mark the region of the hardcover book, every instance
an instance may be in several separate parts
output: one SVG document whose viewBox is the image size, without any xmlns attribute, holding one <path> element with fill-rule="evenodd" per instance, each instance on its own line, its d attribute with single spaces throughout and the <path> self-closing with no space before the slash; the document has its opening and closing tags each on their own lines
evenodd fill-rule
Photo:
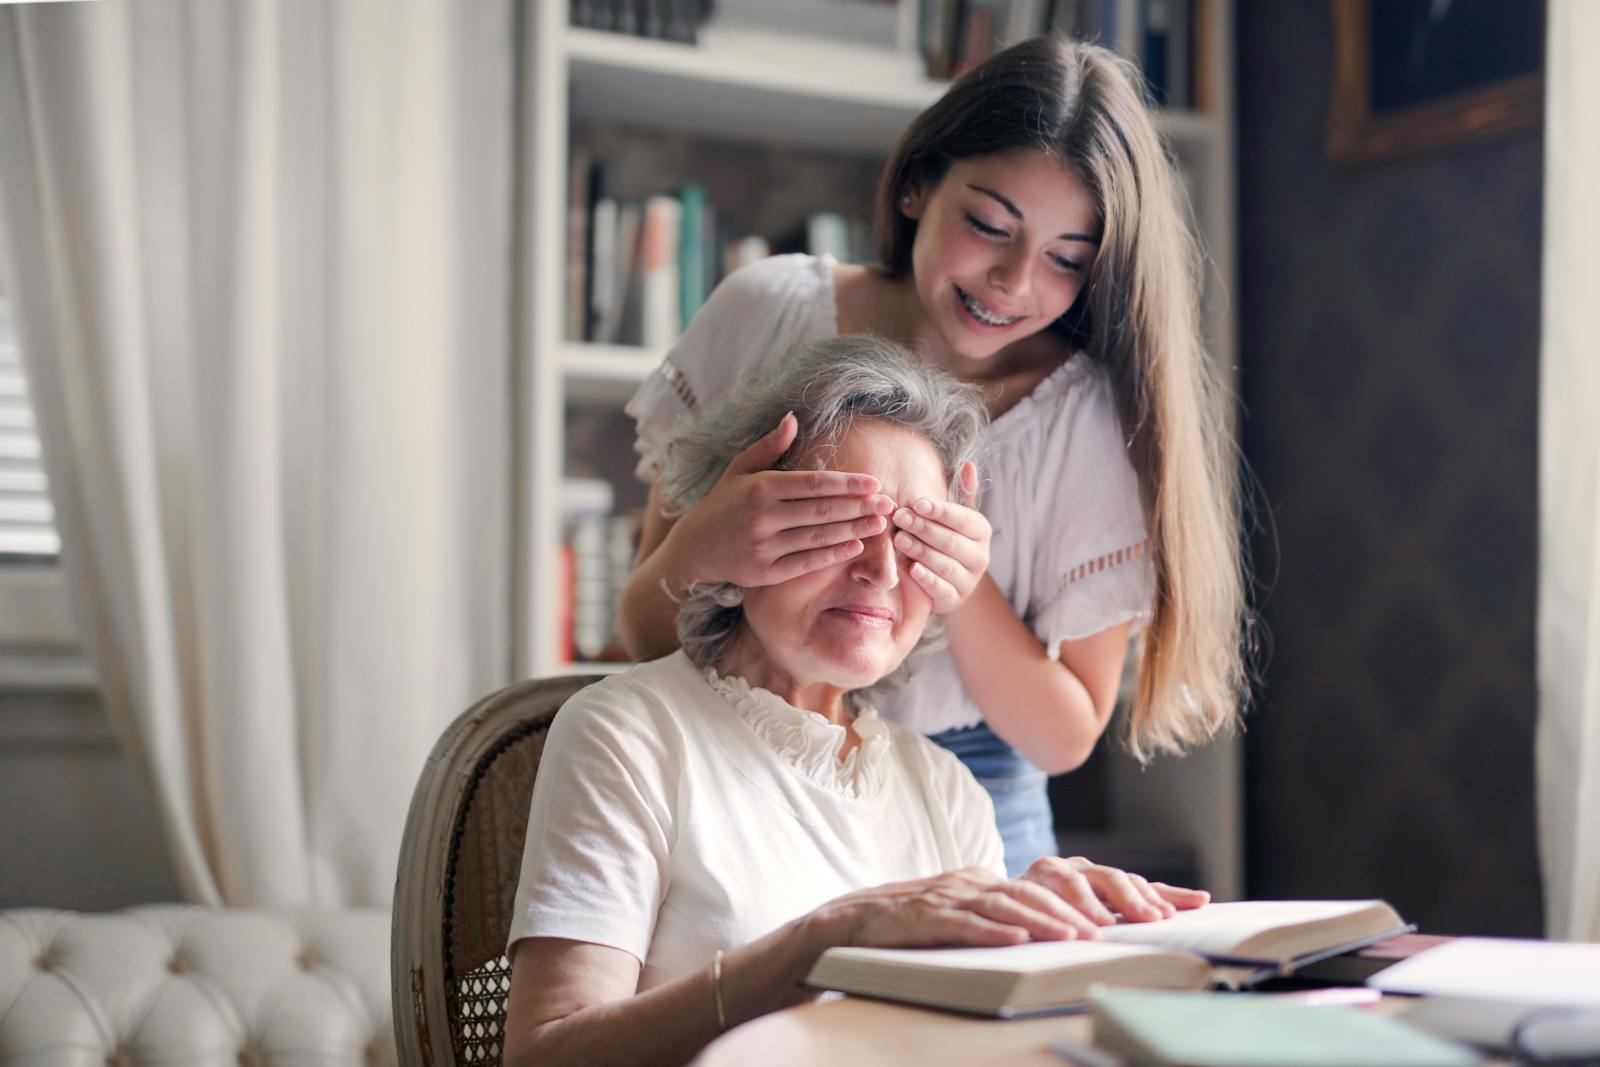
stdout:
<svg viewBox="0 0 1600 1067">
<path fill-rule="evenodd" d="M 1120 924 L 1101 929 L 1098 941 L 1037 942 L 994 948 L 893 949 L 847 947 L 827 949 L 807 977 L 808 986 L 980 1015 L 1006 1017 L 1071 1010 L 1082 1005 L 1092 984 L 1200 991 L 1215 986 L 1247 986 L 1268 977 L 1292 973 L 1297 966 L 1405 931 L 1408 927 L 1388 904 L 1377 900 L 1354 901 L 1273 901 L 1212 904 L 1162 921 Z"/>
</svg>

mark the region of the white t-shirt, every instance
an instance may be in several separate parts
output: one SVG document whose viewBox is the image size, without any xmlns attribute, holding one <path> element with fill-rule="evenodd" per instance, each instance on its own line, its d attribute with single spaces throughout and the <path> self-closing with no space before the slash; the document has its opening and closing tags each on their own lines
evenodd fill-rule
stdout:
<svg viewBox="0 0 1600 1067">
<path fill-rule="evenodd" d="M 1017 613 L 1054 657 L 1061 641 L 1079 639 L 1124 622 L 1144 623 L 1154 601 L 1154 579 L 1138 485 L 1105 375 L 1080 354 L 1064 364 L 989 426 L 980 458 L 980 507 L 994 528 L 989 573 Z M 722 281 L 656 372 L 641 387 L 626 408 L 637 424 L 638 476 L 652 482 L 679 418 L 717 403 L 739 381 L 803 343 L 838 334 L 832 259 L 784 254 L 745 267 Z M 882 715 L 926 734 L 979 724 L 983 714 L 963 688 L 951 655 L 921 656 L 902 687 L 883 700 Z"/>
<path fill-rule="evenodd" d="M 532 936 L 560 937 L 611 946 L 631 953 L 642 962 L 641 990 L 704 966 L 718 949 L 735 949 L 847 892 L 972 866 L 1005 872 L 990 798 L 955 757 L 926 739 L 863 710 L 855 722 L 862 744 L 843 761 L 837 758 L 847 730 L 738 679 L 703 674 L 680 652 L 604 680 L 572 697 L 553 721 L 536 780 L 509 942 Z"/>
</svg>

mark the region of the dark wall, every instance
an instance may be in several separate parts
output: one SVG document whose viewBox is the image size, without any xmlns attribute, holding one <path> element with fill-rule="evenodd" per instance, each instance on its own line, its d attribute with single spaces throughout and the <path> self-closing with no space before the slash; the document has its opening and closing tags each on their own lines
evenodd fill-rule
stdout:
<svg viewBox="0 0 1600 1067">
<path fill-rule="evenodd" d="M 1254 546 L 1272 648 L 1247 737 L 1248 892 L 1255 897 L 1383 895 L 1428 931 L 1536 935 L 1541 929 L 1533 776 L 1537 377 L 1542 163 L 1539 130 L 1356 170 L 1329 161 L 1322 148 L 1332 61 L 1329 4 L 1316 0 L 1238 0 L 1239 327 L 1244 450 L 1261 484 L 1272 522 Z"/>
</svg>

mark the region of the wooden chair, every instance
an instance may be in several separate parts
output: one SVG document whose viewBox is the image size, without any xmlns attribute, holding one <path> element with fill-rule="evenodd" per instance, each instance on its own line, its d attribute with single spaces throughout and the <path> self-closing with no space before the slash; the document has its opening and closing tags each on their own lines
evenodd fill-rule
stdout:
<svg viewBox="0 0 1600 1067">
<path fill-rule="evenodd" d="M 411 803 L 400 852 L 392 919 L 391 984 L 399 1063 L 404 1067 L 457 1067 L 469 1064 L 499 1065 L 505 1030 L 505 999 L 510 989 L 510 964 L 504 953 L 518 881 L 531 794 L 550 723 L 567 698 L 599 677 L 575 676 L 521 682 L 488 696 L 460 716 L 439 739 L 422 772 Z"/>
</svg>

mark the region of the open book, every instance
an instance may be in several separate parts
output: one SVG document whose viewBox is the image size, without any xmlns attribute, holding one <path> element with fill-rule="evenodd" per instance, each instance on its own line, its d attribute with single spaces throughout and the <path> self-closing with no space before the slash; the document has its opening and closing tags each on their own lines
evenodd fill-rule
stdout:
<svg viewBox="0 0 1600 1067">
<path fill-rule="evenodd" d="M 1274 901 L 1213 904 L 1160 921 L 1102 927 L 1100 941 L 1037 942 L 998 948 L 890 949 L 848 947 L 827 949 L 805 980 L 808 986 L 982 1015 L 1006 1017 L 1070 1009 L 1084 1002 L 1090 984 L 1196 990 L 1217 984 L 1247 985 L 1266 977 L 1291 973 L 1297 967 L 1410 929 L 1390 906 L 1379 900 L 1356 901 Z"/>
</svg>

